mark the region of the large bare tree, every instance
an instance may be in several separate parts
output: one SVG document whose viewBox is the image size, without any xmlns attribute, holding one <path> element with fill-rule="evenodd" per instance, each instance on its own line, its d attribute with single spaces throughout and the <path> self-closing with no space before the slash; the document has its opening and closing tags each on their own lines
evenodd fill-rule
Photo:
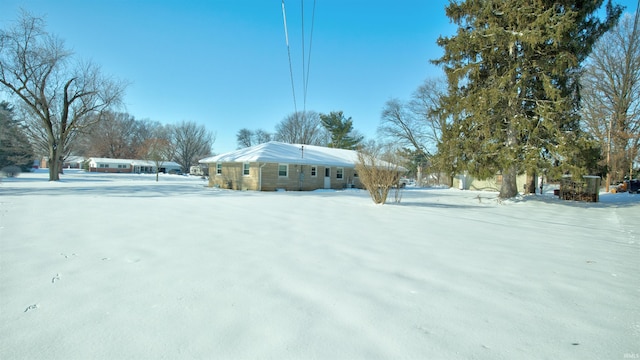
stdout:
<svg viewBox="0 0 640 360">
<path fill-rule="evenodd" d="M 391 99 L 386 102 L 382 111 L 380 124 L 377 130 L 379 135 L 383 138 L 388 139 L 401 146 L 410 147 L 418 152 L 426 155 L 428 152 L 425 147 L 428 136 L 427 126 L 426 122 L 414 113 L 408 104 L 398 99 Z"/>
<path fill-rule="evenodd" d="M 74 152 L 78 155 L 113 158 L 128 159 L 132 159 L 136 157 L 141 142 L 138 140 L 141 122 L 136 120 L 135 118 L 127 113 L 119 112 L 107 111 L 102 114 L 102 119 L 88 132 L 83 133 L 78 140 L 78 146 L 74 146 Z"/>
<path fill-rule="evenodd" d="M 393 143 L 403 148 L 403 152 L 410 161 L 411 171 L 416 171 L 419 183 L 421 180 L 423 170 L 428 166 L 437 173 L 442 172 L 451 173 L 450 162 L 444 161 L 442 157 L 437 154 L 443 140 L 443 131 L 446 127 L 449 117 L 438 112 L 442 100 L 446 94 L 446 81 L 442 78 L 427 78 L 413 93 L 408 101 L 403 101 L 399 99 L 391 99 L 386 102 L 381 114 L 380 123 L 377 130 L 379 137 L 385 141 Z"/>
<path fill-rule="evenodd" d="M 156 178 L 157 183 L 159 180 L 159 173 L 165 162 L 170 161 L 175 155 L 175 147 L 171 141 L 171 131 L 170 127 L 157 124 L 155 128 L 151 129 L 150 137 L 144 140 L 140 147 L 138 157 L 153 162 L 155 166 Z"/>
<path fill-rule="evenodd" d="M 583 123 L 589 133 L 598 140 L 603 150 L 607 168 L 607 173 L 605 185 L 607 192 L 612 182 L 621 181 L 626 175 L 632 176 L 634 163 L 640 150 L 640 31 L 638 21 L 638 11 L 635 18 L 629 15 L 623 17 L 619 24 L 603 36 L 595 45 L 582 78 L 583 93 L 582 100 L 582 113 Z"/>
<path fill-rule="evenodd" d="M 238 147 L 238 149 L 252 146 L 268 142 L 272 140 L 272 134 L 263 129 L 259 129 L 253 130 L 246 128 L 241 128 L 236 135 L 236 139 Z"/>
<path fill-rule="evenodd" d="M 319 114 L 313 111 L 307 111 L 305 112 L 296 112 L 288 116 L 276 125 L 274 138 L 278 141 L 295 144 L 323 145 L 327 145 L 327 137 L 320 120 Z"/>
<path fill-rule="evenodd" d="M 34 141 L 45 146 L 49 161 L 49 179 L 53 181 L 58 180 L 64 158 L 68 155 L 71 145 L 78 134 L 101 118 L 99 114 L 120 102 L 125 88 L 124 83 L 116 81 L 104 76 L 97 65 L 90 62 L 74 62 L 71 51 L 65 48 L 63 41 L 46 31 L 44 20 L 24 12 L 13 26 L 0 32 L 0 83 L 3 89 L 21 100 L 28 116 L 27 124 Z"/>
<path fill-rule="evenodd" d="M 212 132 L 207 130 L 203 125 L 199 125 L 194 122 L 187 121 L 183 121 L 177 125 L 171 127 L 171 139 L 175 149 L 174 160 L 181 165 L 183 171 L 189 172 L 191 165 L 198 164 L 198 160 L 210 155 L 213 143 L 215 142 L 215 136 Z"/>
</svg>

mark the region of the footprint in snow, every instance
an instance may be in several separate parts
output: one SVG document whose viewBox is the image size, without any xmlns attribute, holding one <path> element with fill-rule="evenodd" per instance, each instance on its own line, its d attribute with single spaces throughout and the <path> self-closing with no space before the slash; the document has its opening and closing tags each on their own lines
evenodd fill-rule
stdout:
<svg viewBox="0 0 640 360">
<path fill-rule="evenodd" d="M 58 280 L 60 280 L 60 274 L 58 273 L 53 277 L 51 282 L 54 283 Z"/>
<path fill-rule="evenodd" d="M 30 310 L 34 310 L 38 308 L 38 305 L 36 304 L 35 304 L 28 306 L 24 311 L 25 313 L 29 311 Z"/>
</svg>

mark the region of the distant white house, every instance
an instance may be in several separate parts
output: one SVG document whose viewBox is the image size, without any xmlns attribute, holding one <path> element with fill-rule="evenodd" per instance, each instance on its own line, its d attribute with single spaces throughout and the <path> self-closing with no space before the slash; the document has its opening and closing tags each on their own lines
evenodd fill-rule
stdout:
<svg viewBox="0 0 640 360">
<path fill-rule="evenodd" d="M 148 160 L 122 159 L 103 158 L 92 157 L 88 159 L 88 170 L 91 172 L 126 173 L 156 173 L 156 162 Z M 175 162 L 169 161 L 161 162 L 159 172 L 165 173 L 176 172 L 181 172 L 181 166 Z"/>
<path fill-rule="evenodd" d="M 358 151 L 332 148 L 311 145 L 291 144 L 273 141 L 203 159 L 198 162 L 209 165 L 209 185 L 223 188 L 243 190 L 273 191 L 277 189 L 296 190 L 339 189 L 353 187 L 362 187 L 355 168 L 358 161 Z M 404 171 L 403 167 L 397 167 L 397 170 Z"/>
<path fill-rule="evenodd" d="M 485 179 L 478 179 L 467 173 L 456 175 L 453 179 L 453 188 L 457 188 L 463 190 L 497 191 L 500 191 L 502 184 L 503 178 L 501 174 L 496 174 L 495 176 Z M 517 189 L 523 192 L 527 177 L 526 174 L 521 174 L 516 176 Z M 535 180 L 535 188 L 539 187 L 537 177 Z"/>
<path fill-rule="evenodd" d="M 85 158 L 81 156 L 74 156 L 72 155 L 65 158 L 63 162 L 63 169 L 80 169 L 85 160 Z M 34 168 L 49 168 L 49 161 L 48 157 L 41 157 L 34 162 Z"/>
</svg>

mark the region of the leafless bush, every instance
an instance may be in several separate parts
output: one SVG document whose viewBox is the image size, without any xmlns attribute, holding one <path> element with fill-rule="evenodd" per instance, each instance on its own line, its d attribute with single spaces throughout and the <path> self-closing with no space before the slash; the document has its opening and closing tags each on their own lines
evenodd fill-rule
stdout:
<svg viewBox="0 0 640 360">
<path fill-rule="evenodd" d="M 393 188 L 396 188 L 395 198 L 396 202 L 400 202 L 399 172 L 401 167 L 391 162 L 379 159 L 375 150 L 370 149 L 368 150 L 362 150 L 358 152 L 358 164 L 356 164 L 356 170 L 362 184 L 368 190 L 375 204 L 385 204 L 389 193 Z"/>
</svg>

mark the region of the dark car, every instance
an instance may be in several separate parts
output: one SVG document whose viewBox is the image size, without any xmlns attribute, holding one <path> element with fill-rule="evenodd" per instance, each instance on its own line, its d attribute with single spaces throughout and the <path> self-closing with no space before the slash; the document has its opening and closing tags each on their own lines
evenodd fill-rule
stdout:
<svg viewBox="0 0 640 360">
<path fill-rule="evenodd" d="M 631 179 L 633 180 L 625 180 L 626 189 L 627 189 L 629 193 L 633 193 L 638 194 L 640 193 L 640 180 L 636 179 Z"/>
</svg>

